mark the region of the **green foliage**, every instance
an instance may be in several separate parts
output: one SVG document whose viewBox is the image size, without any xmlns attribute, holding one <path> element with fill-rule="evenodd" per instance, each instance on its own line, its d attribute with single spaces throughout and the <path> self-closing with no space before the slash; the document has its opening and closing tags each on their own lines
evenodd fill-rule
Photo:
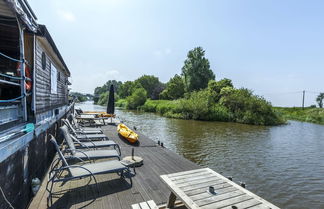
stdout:
<svg viewBox="0 0 324 209">
<path fill-rule="evenodd" d="M 304 109 L 300 107 L 275 107 L 275 110 L 281 114 L 285 119 L 302 121 L 307 122 L 322 124 L 324 125 L 324 109 L 321 108 L 311 107 L 304 108 Z"/>
<path fill-rule="evenodd" d="M 208 89 L 210 93 L 213 98 L 214 102 L 218 102 L 222 95 L 222 94 L 224 95 L 230 93 L 230 92 L 233 88 L 232 80 L 228 79 L 225 78 L 219 81 L 211 80 L 208 83 Z"/>
<path fill-rule="evenodd" d="M 184 63 L 184 65 L 182 68 L 182 75 L 184 78 L 185 85 L 186 89 L 187 92 L 191 92 L 196 90 L 200 90 L 206 88 L 209 80 L 214 80 L 215 76 L 213 72 L 210 68 L 209 60 L 205 58 L 205 51 L 201 48 L 203 47 L 197 47 L 188 52 L 187 58 Z"/>
<path fill-rule="evenodd" d="M 158 78 L 152 75 L 144 75 L 142 76 L 136 80 L 135 79 L 135 83 L 139 83 L 146 91 L 149 98 L 153 99 L 157 99 L 159 98 L 159 94 L 163 91 L 164 87 L 164 85 L 160 82 Z"/>
<path fill-rule="evenodd" d="M 126 97 L 131 95 L 132 91 L 133 83 L 135 83 L 131 81 L 127 81 L 120 86 L 118 94 L 119 94 L 120 98 L 126 98 Z"/>
<path fill-rule="evenodd" d="M 127 107 L 127 100 L 125 99 L 119 99 L 116 103 L 115 101 L 115 105 L 118 107 L 120 107 L 126 109 Z"/>
<path fill-rule="evenodd" d="M 119 88 L 122 84 L 122 83 L 123 82 L 114 80 L 111 80 L 107 81 L 104 85 L 100 87 L 96 87 L 94 91 L 94 95 L 95 95 L 94 99 L 94 103 L 97 104 L 99 104 L 100 96 L 102 94 L 108 91 L 109 91 L 111 85 L 114 85 L 114 89 L 117 94 L 118 94 Z"/>
<path fill-rule="evenodd" d="M 183 97 L 183 96 L 185 92 L 185 88 L 184 83 L 182 77 L 176 74 L 173 78 L 170 79 L 166 85 L 166 88 L 161 92 L 160 97 L 162 99 L 170 99 L 172 100 L 177 99 Z"/>
<path fill-rule="evenodd" d="M 320 93 L 316 99 L 316 101 L 318 104 L 320 108 L 324 108 L 323 107 L 324 93 Z"/>
<path fill-rule="evenodd" d="M 104 93 L 100 94 L 97 104 L 100 105 L 107 105 L 109 93 L 107 92 L 102 92 Z"/>
<path fill-rule="evenodd" d="M 276 125 L 286 123 L 280 114 L 274 110 L 270 103 L 263 98 L 253 94 L 252 90 L 244 89 L 235 89 L 230 79 L 225 78 L 215 82 L 215 76 L 210 67 L 208 59 L 205 58 L 205 52 L 201 47 L 197 47 L 189 52 L 182 69 L 182 76 L 176 75 L 168 81 L 166 85 L 160 82 L 157 77 L 150 75 L 144 75 L 134 81 L 128 81 L 123 84 L 116 81 L 108 81 L 104 86 L 95 88 L 95 94 L 98 95 L 96 103 L 106 106 L 108 97 L 108 89 L 113 82 L 117 90 L 116 101 L 116 106 L 132 109 L 139 109 L 148 112 L 157 112 L 164 116 L 176 118 L 201 120 L 218 121 L 228 121 L 260 125 Z M 318 101 L 320 106 L 323 106 L 324 93 Z M 319 120 L 314 117 L 310 120 Z M 117 95 L 121 98 L 119 101 Z"/>
<path fill-rule="evenodd" d="M 88 100 L 88 98 L 93 97 L 93 96 L 89 94 L 85 94 L 77 92 L 71 92 L 69 96 L 70 96 L 77 99 L 77 102 L 83 102 Z"/>
<path fill-rule="evenodd" d="M 135 109 L 140 106 L 144 104 L 146 101 L 147 97 L 147 93 L 145 89 L 143 88 L 137 88 L 137 90 L 136 88 L 130 97 L 129 95 L 126 99 L 127 103 L 127 108 L 131 109 Z"/>
<path fill-rule="evenodd" d="M 259 125 L 272 125 L 281 124 L 285 122 L 273 109 L 270 103 L 263 98 L 255 95 L 253 95 L 252 91 L 244 88 L 239 89 L 231 90 L 231 92 L 222 96 L 219 103 L 228 109 L 232 113 L 234 117 L 236 122 L 238 122 Z"/>
</svg>

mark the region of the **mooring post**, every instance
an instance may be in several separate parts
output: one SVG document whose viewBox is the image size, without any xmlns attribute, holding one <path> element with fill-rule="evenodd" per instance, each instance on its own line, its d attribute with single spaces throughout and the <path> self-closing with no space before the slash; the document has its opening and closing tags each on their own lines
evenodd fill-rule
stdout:
<svg viewBox="0 0 324 209">
<path fill-rule="evenodd" d="M 240 182 L 240 186 L 244 188 L 246 187 L 246 184 L 244 182 Z"/>
</svg>

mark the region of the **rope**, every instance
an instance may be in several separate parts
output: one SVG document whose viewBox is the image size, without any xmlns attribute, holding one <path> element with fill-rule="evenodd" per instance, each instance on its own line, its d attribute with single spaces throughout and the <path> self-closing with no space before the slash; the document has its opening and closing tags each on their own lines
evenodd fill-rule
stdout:
<svg viewBox="0 0 324 209">
<path fill-rule="evenodd" d="M 0 73 L 0 77 L 1 76 L 13 79 L 18 80 L 22 80 L 22 78 L 20 77 L 11 76 L 6 74 Z"/>
<path fill-rule="evenodd" d="M 0 55 L 4 57 L 13 61 L 19 62 L 22 63 L 25 61 L 21 60 L 15 59 L 0 52 Z"/>
<path fill-rule="evenodd" d="M 14 209 L 14 208 L 10 202 L 9 202 L 4 193 L 0 185 L 0 190 L 4 198 L 4 199 L 6 202 L 10 207 L 10 208 Z"/>
</svg>

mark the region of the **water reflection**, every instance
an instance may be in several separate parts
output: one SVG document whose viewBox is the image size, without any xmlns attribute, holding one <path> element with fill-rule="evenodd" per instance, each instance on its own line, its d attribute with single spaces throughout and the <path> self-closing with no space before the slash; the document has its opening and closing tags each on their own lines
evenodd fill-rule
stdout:
<svg viewBox="0 0 324 209">
<path fill-rule="evenodd" d="M 136 126 L 138 130 L 154 140 L 161 140 L 165 146 L 190 160 L 203 166 L 207 166 L 226 176 L 233 176 L 236 182 L 245 181 L 248 189 L 283 208 L 324 208 L 324 126 L 314 124 L 291 121 L 288 125 L 272 127 L 255 126 L 232 123 L 193 121 L 163 118 L 156 114 L 146 113 L 141 113 L 134 111 L 117 110 L 117 114 L 131 126 Z M 92 110 L 105 108 L 86 103 L 82 105 L 83 109 Z"/>
</svg>

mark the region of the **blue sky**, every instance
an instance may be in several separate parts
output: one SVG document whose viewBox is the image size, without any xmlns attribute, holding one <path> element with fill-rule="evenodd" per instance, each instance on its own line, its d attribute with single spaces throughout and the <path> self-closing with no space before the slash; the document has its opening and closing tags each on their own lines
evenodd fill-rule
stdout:
<svg viewBox="0 0 324 209">
<path fill-rule="evenodd" d="M 180 74 L 188 50 L 201 45 L 206 51 L 206 55 L 216 76 L 216 80 L 226 77 L 232 79 L 235 87 L 246 87 L 252 89 L 255 93 L 263 96 L 277 106 L 297 106 L 301 105 L 302 96 L 301 91 L 306 89 L 306 105 L 314 104 L 316 92 L 324 91 L 324 1 L 274 0 L 244 0 L 239 1 L 229 0 L 218 1 L 210 0 L 199 1 L 194 0 L 49 0 L 28 0 L 38 18 L 38 22 L 46 25 L 56 43 L 72 74 L 72 90 L 87 93 L 92 93 L 94 88 L 103 84 L 110 79 L 114 79 L 124 81 L 133 80 L 144 74 L 155 75 L 163 82 L 167 82 L 175 73 Z"/>
</svg>

